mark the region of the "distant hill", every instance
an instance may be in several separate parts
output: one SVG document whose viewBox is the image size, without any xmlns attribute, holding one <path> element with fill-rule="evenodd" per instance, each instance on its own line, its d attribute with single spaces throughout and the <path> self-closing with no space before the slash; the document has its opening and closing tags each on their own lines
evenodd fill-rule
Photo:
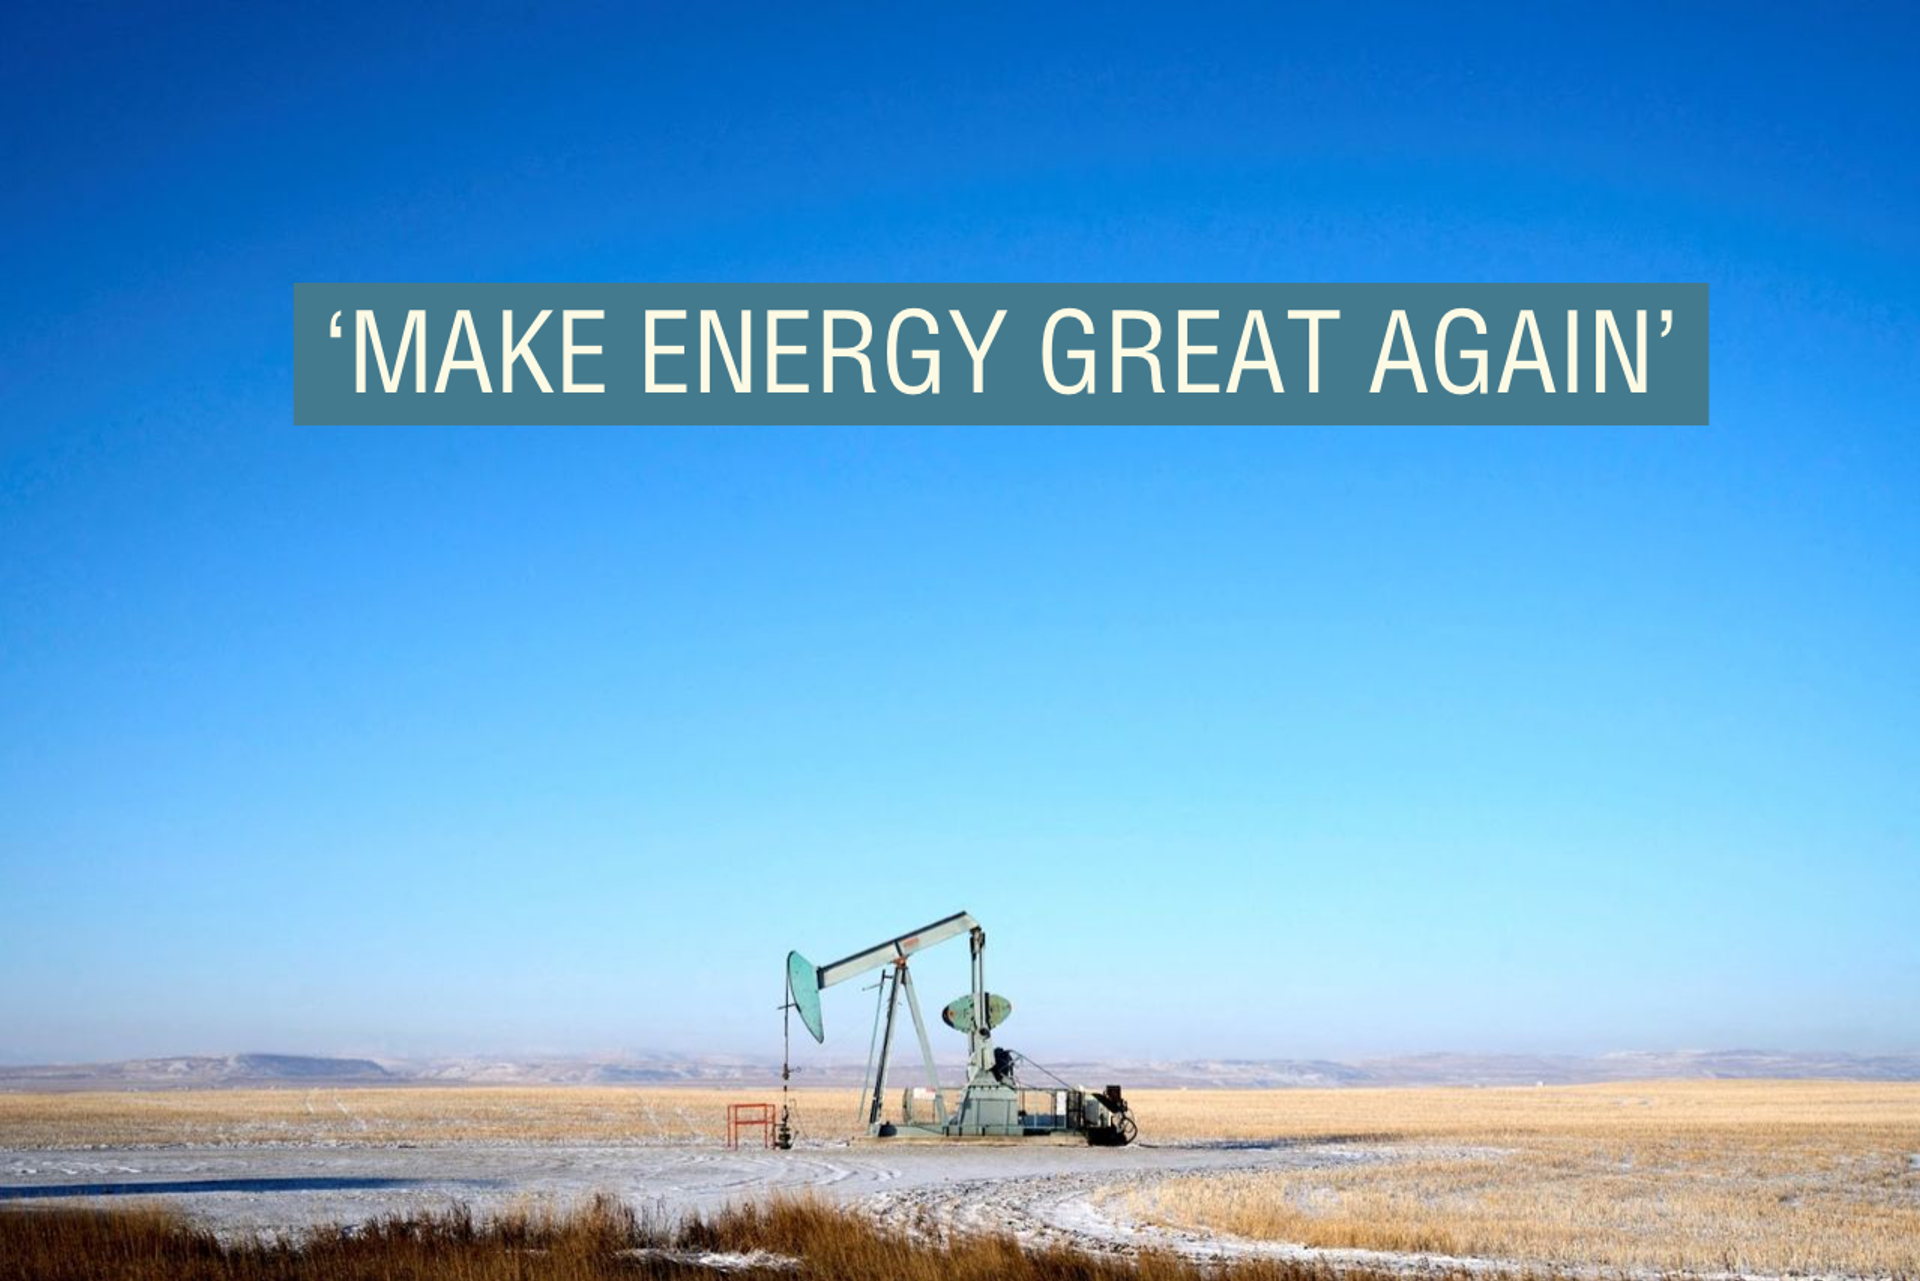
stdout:
<svg viewBox="0 0 1920 1281">
<path fill-rule="evenodd" d="M 1086 1086 L 1117 1082 L 1138 1088 L 1295 1088 L 1559 1085 L 1661 1079 L 1823 1079 L 1920 1082 L 1920 1053 L 1866 1056 L 1843 1053 L 1794 1053 L 1736 1049 L 1712 1051 L 1632 1051 L 1594 1056 L 1426 1054 L 1347 1061 L 1270 1059 L 1058 1061 L 1045 1066 L 1063 1079 Z M 49 1091 L 353 1086 L 590 1085 L 770 1085 L 778 1082 L 778 1061 L 734 1056 L 478 1057 L 378 1062 L 368 1059 L 248 1053 L 223 1056 L 189 1056 L 79 1065 L 0 1066 L 0 1090 Z M 863 1072 L 860 1062 L 814 1062 L 801 1064 L 794 1080 L 802 1086 L 854 1086 Z M 892 1076 L 900 1084 L 917 1075 L 917 1065 L 903 1064 Z M 957 1065 L 945 1060 L 942 1075 L 957 1071 Z"/>
<path fill-rule="evenodd" d="M 257 1087 L 288 1084 L 364 1085 L 400 1083 L 406 1078 L 369 1059 L 249 1053 L 221 1056 L 188 1056 L 130 1060 L 109 1063 L 18 1067 L 0 1064 L 0 1089 L 58 1091 L 129 1089 L 189 1089 Z"/>
<path fill-rule="evenodd" d="M 1364 1064 L 1371 1085 L 1497 1085 L 1568 1084 L 1657 1079 L 1831 1079 L 1888 1081 L 1920 1081 L 1920 1053 L 1865 1056 L 1843 1053 L 1796 1053 L 1743 1049 L 1711 1051 L 1619 1052 L 1590 1057 L 1556 1056 L 1480 1056 L 1457 1054 L 1432 1054 L 1372 1060 Z"/>
</svg>

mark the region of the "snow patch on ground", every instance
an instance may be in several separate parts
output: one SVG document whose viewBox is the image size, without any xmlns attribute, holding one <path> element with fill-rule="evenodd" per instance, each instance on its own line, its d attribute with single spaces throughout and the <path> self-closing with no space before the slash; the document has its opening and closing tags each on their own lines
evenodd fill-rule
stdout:
<svg viewBox="0 0 1920 1281">
<path fill-rule="evenodd" d="M 797 1271 L 802 1262 L 799 1258 L 766 1251 L 730 1252 L 657 1248 L 641 1248 L 618 1251 L 619 1256 L 644 1261 L 658 1261 L 725 1272 L 758 1271 Z"/>
</svg>

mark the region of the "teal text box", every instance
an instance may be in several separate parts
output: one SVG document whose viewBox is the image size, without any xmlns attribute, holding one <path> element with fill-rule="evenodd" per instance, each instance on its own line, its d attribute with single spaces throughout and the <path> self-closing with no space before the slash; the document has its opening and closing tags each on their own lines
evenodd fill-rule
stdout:
<svg viewBox="0 0 1920 1281">
<path fill-rule="evenodd" d="M 313 283 L 294 286 L 296 424 L 718 424 L 1535 424 L 1704 425 L 1708 420 L 1708 286 L 1700 283 L 1470 284 L 1063 284 Z M 861 344 L 859 316 L 866 319 L 865 368 L 853 354 L 836 355 L 827 391 L 826 339 L 847 350 Z M 572 391 L 565 381 L 571 311 Z"/>
</svg>

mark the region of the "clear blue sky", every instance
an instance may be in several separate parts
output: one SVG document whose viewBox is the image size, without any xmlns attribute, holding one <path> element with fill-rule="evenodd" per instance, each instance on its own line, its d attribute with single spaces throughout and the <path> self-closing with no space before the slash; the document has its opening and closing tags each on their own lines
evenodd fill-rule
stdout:
<svg viewBox="0 0 1920 1281">
<path fill-rule="evenodd" d="M 651 1049 L 777 1052 L 781 962 L 788 946 L 822 959 L 965 906 L 986 921 L 1013 1044 L 1037 1054 L 1200 1056 L 1751 1045 L 1881 1050 L 1920 1043 L 1920 478 L 1915 30 L 1896 10 L 1517 10 L 1476 25 L 1434 7 L 897 9 L 885 18 L 822 11 L 459 9 L 434 18 L 262 5 L 210 12 L 14 9 L 0 39 L 0 1056 L 28 1060 L 250 1049 L 388 1052 Z M 1713 426 L 1703 429 L 294 429 L 290 418 L 292 283 L 339 280 L 1707 280 L 1713 289 Z M 838 1048 L 863 1052 L 868 997 L 829 995 Z M 960 990 L 962 949 L 926 966 L 928 997 Z"/>
</svg>

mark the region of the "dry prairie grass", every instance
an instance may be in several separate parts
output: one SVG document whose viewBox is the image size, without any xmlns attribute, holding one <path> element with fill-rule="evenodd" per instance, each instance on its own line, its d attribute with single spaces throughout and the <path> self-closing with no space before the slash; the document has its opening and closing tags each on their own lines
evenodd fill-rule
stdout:
<svg viewBox="0 0 1920 1281">
<path fill-rule="evenodd" d="M 778 1088 L 760 1091 L 687 1087 L 563 1087 L 338 1088 L 0 1094 L 0 1147 L 47 1148 L 278 1144 L 521 1143 L 709 1143 L 723 1140 L 725 1107 L 731 1101 L 779 1099 Z M 813 1137 L 836 1138 L 852 1134 L 854 1110 L 851 1091 L 796 1091 L 796 1113 Z"/>
<path fill-rule="evenodd" d="M 1338 1140 L 1445 1140 L 1498 1147 L 1536 1138 L 1594 1138 L 1647 1134 L 1715 1147 L 1731 1136 L 1765 1134 L 1822 1147 L 1830 1137 L 1852 1143 L 1876 1134 L 1920 1152 L 1920 1084 L 1805 1081 L 1693 1081 L 1526 1089 L 1429 1088 L 1225 1090 L 1129 1089 L 1144 1139 L 1151 1142 Z M 779 1099 L 777 1086 L 759 1089 L 686 1087 L 410 1087 L 43 1093 L 0 1093 L 0 1147 L 32 1148 L 273 1143 L 514 1142 L 534 1143 L 713 1142 L 723 1137 L 725 1105 L 734 1101 Z M 854 1090 L 810 1088 L 793 1091 L 796 1113 L 808 1137 L 831 1140 L 854 1135 L 857 1100 Z"/>
<path fill-rule="evenodd" d="M 1341 1168 L 1177 1178 L 1129 1196 L 1130 1209 L 1158 1222 L 1312 1245 L 1423 1251 L 1603 1267 L 1920 1276 L 1920 1086 L 1816 1082 L 1690 1082 L 1530 1090 L 1300 1091 L 1259 1098 L 1158 1100 L 1164 1116 L 1182 1130 L 1209 1127 L 1243 1138 L 1351 1136 L 1408 1145 L 1408 1160 Z"/>
<path fill-rule="evenodd" d="M 616 1201 L 602 1199 L 569 1214 L 531 1213 L 482 1222 L 463 1211 L 386 1221 L 351 1231 L 336 1228 L 270 1242 L 225 1242 L 161 1211 L 0 1211 L 0 1276 L 52 1281 L 462 1281 L 609 1281 L 613 1278 L 693 1278 L 719 1275 L 704 1252 L 729 1254 L 746 1276 L 820 1278 L 824 1281 L 1211 1281 L 1331 1281 L 1325 1270 L 1296 1264 L 1256 1263 L 1220 1272 L 1160 1255 L 1129 1260 L 1089 1256 L 1061 1248 L 1029 1248 L 1003 1235 L 936 1241 L 886 1230 L 849 1211 L 802 1199 L 737 1208 L 670 1227 L 650 1224 Z M 1360 1273 L 1355 1281 L 1389 1281 L 1384 1275 Z"/>
</svg>

